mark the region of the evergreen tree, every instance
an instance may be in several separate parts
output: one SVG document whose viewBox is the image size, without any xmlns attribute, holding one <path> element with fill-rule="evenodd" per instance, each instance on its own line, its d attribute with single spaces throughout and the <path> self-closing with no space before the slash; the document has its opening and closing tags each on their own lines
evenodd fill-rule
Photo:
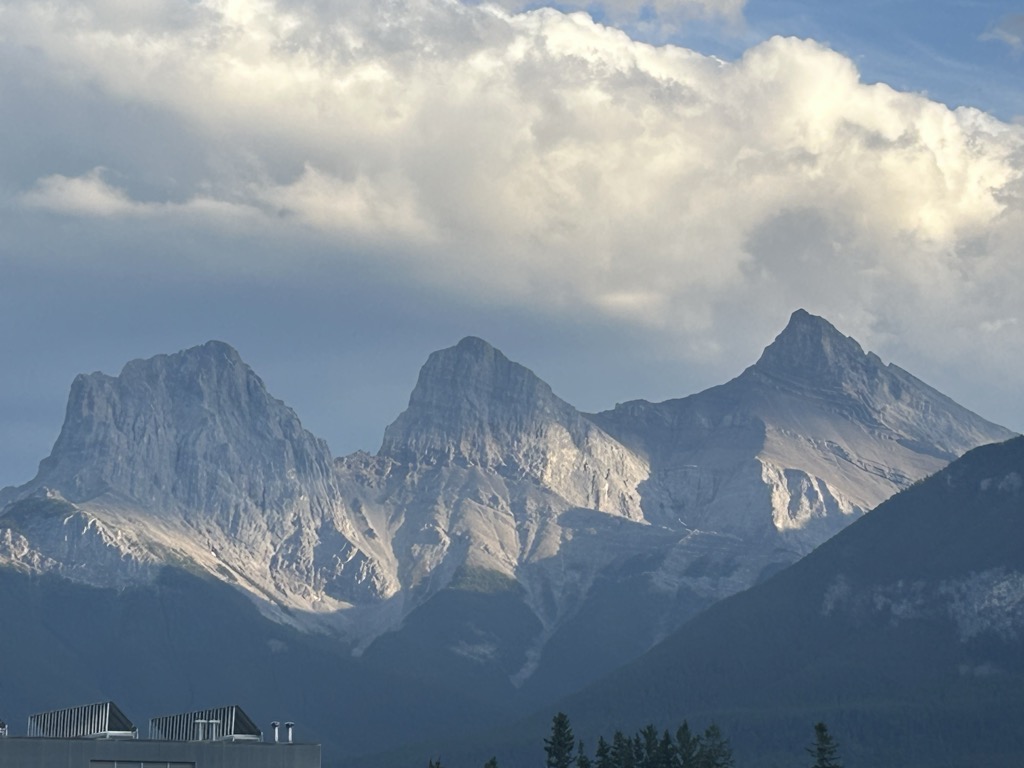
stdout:
<svg viewBox="0 0 1024 768">
<path fill-rule="evenodd" d="M 617 730 L 613 737 L 610 754 L 613 768 L 635 768 L 632 740 L 626 737 L 622 732 Z"/>
<path fill-rule="evenodd" d="M 813 768 L 843 768 L 838 755 L 838 746 L 829 732 L 827 726 L 823 721 L 814 725 L 815 735 L 815 744 L 806 750 L 814 759 Z"/>
<path fill-rule="evenodd" d="M 640 759 L 638 762 L 638 768 L 657 768 L 658 764 L 659 744 L 659 736 L 657 730 L 653 724 L 649 724 L 643 728 L 640 732 L 637 740 L 640 744 Z"/>
<path fill-rule="evenodd" d="M 701 741 L 699 736 L 691 732 L 688 722 L 684 720 L 676 733 L 676 765 L 680 768 L 697 768 L 697 762 L 701 747 Z"/>
<path fill-rule="evenodd" d="M 592 764 L 590 759 L 586 753 L 583 740 L 579 739 L 577 747 L 577 753 L 575 763 L 576 768 L 591 768 Z"/>
<path fill-rule="evenodd" d="M 439 757 L 437 760 L 429 759 L 428 764 L 428 768 L 443 768 Z"/>
<path fill-rule="evenodd" d="M 595 768 L 613 768 L 613 764 L 610 747 L 603 737 L 599 737 L 595 755 Z"/>
<path fill-rule="evenodd" d="M 568 716 L 560 712 L 553 717 L 550 739 L 544 739 L 544 748 L 547 755 L 546 768 L 570 768 L 574 760 L 575 739 L 571 727 Z"/>
<path fill-rule="evenodd" d="M 669 731 L 665 730 L 661 738 L 658 743 L 656 757 L 654 763 L 654 768 L 676 768 L 676 749 Z"/>
<path fill-rule="evenodd" d="M 646 755 L 643 741 L 640 733 L 636 733 L 631 740 L 633 760 L 632 764 L 634 768 L 649 768 L 646 759 Z"/>
<path fill-rule="evenodd" d="M 712 724 L 705 731 L 701 740 L 696 763 L 699 768 L 733 768 L 733 760 L 731 747 L 719 728 L 716 724 Z"/>
<path fill-rule="evenodd" d="M 484 764 L 484 768 L 498 768 L 498 762 L 495 756 L 493 756 Z"/>
</svg>

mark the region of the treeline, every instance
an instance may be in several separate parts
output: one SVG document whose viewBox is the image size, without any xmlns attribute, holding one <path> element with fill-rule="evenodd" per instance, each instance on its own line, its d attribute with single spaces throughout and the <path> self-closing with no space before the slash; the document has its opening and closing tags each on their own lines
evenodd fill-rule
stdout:
<svg viewBox="0 0 1024 768">
<path fill-rule="evenodd" d="M 593 753 L 588 752 L 583 741 L 575 738 L 568 716 L 559 712 L 553 717 L 550 736 L 544 739 L 544 750 L 546 754 L 546 768 L 735 768 L 731 746 L 728 740 L 716 724 L 711 724 L 701 733 L 694 732 L 685 720 L 673 735 L 668 729 L 660 732 L 651 724 L 628 736 L 617 730 L 608 742 L 602 735 L 598 740 Z M 838 747 L 824 723 L 814 724 L 814 742 L 805 750 L 813 760 L 809 768 L 842 768 L 838 753 Z M 493 757 L 485 763 L 484 768 L 499 768 L 497 759 Z M 430 759 L 427 768 L 443 768 L 441 761 Z"/>
<path fill-rule="evenodd" d="M 672 734 L 667 730 L 660 732 L 651 724 L 628 736 L 618 729 L 608 742 L 602 735 L 598 740 L 592 757 L 588 753 L 582 740 L 575 740 L 568 716 L 559 712 L 553 719 L 550 737 L 544 740 L 547 768 L 733 768 L 734 764 L 731 748 L 727 739 L 716 724 L 709 725 L 702 734 L 693 732 L 686 721 Z"/>
</svg>

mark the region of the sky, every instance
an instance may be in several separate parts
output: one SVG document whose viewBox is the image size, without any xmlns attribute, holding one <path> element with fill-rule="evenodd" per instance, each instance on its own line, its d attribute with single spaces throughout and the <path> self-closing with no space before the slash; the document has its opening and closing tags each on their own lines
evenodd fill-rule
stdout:
<svg viewBox="0 0 1024 768">
<path fill-rule="evenodd" d="M 1024 16 L 1018 3 L 939 0 L 654 0 L 556 4 L 435 0 L 0 0 L 0 486 L 27 482 L 59 433 L 70 382 L 80 372 L 118 373 L 126 361 L 225 340 L 337 455 L 378 448 L 385 427 L 404 408 L 426 356 L 469 335 L 481 336 L 531 369 L 580 410 L 598 411 L 630 399 L 665 400 L 724 382 L 754 362 L 798 307 L 820 315 L 873 351 L 993 421 L 1024 432 Z"/>
</svg>

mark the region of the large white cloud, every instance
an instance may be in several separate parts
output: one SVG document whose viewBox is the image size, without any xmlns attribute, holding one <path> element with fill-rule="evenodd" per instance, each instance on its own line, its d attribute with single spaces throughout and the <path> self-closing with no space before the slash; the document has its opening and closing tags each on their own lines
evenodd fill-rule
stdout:
<svg viewBox="0 0 1024 768">
<path fill-rule="evenodd" d="M 952 110 L 921 96 L 861 83 L 852 61 L 814 41 L 773 38 L 729 63 L 676 47 L 644 45 L 584 14 L 428 0 L 352 0 L 343 4 L 309 0 L 104 0 L 100 2 L 0 1 L 0 32 L 7 75 L 28 73 L 39 86 L 85 98 L 119 116 L 139 114 L 170 129 L 158 134 L 112 125 L 120 140 L 85 134 L 79 159 L 57 168 L 52 157 L 4 182 L 22 206 L 86 217 L 146 221 L 186 216 L 197 230 L 236 226 L 239 215 L 283 241 L 300 236 L 395 269 L 395 279 L 428 284 L 455 297 L 486 296 L 488 301 L 564 317 L 588 316 L 645 327 L 681 355 L 713 357 L 731 332 L 772 325 L 797 305 L 823 312 L 866 341 L 949 352 L 993 372 L 1022 374 L 1017 366 L 991 350 L 1024 346 L 1021 306 L 1024 272 L 1018 249 L 1024 229 L 1024 130 L 971 109 Z M 649 3 L 653 10 L 736 16 L 743 3 Z M 634 12 L 639 4 L 608 2 L 611 12 Z M 36 149 L 46 157 L 45 131 Z"/>
</svg>

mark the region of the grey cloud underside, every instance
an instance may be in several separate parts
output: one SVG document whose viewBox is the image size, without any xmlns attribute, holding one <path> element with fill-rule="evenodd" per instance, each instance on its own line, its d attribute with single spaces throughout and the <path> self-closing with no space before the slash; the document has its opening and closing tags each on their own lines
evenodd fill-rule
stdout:
<svg viewBox="0 0 1024 768">
<path fill-rule="evenodd" d="M 981 419 L 893 365 L 886 365 L 820 318 L 799 311 L 757 363 L 731 382 L 679 401 L 627 403 L 607 412 L 587 416 L 556 396 L 535 374 L 476 337 L 429 356 L 404 412 L 386 431 L 380 452 L 333 459 L 324 442 L 311 435 L 228 345 L 216 341 L 178 353 L 128 363 L 117 378 L 98 373 L 75 379 L 62 432 L 33 482 L 0 493 L 0 558 L 8 569 L 52 573 L 97 587 L 147 583 L 164 567 L 184 568 L 220 579 L 249 595 L 266 615 L 304 630 L 338 635 L 360 652 L 447 589 L 477 589 L 481 583 L 511 585 L 535 628 L 505 666 L 512 683 L 526 685 L 544 664 L 547 645 L 570 646 L 595 610 L 628 602 L 642 619 L 628 649 L 615 647 L 601 663 L 611 666 L 647 647 L 695 611 L 792 562 L 880 502 L 976 445 L 1008 438 L 1011 433 Z M 463 637 L 462 653 L 488 658 L 487 647 Z M 628 599 L 616 583 L 632 585 Z"/>
<path fill-rule="evenodd" d="M 546 9 L 510 14 L 491 4 L 353 1 L 344 5 L 297 3 L 155 3 L 129 13 L 91 4 L 4 3 L 3 98 L 4 207 L 0 259 L 44 261 L 46 282 L 62 282 L 69 259 L 89 262 L 91 275 L 119 277 L 138 255 L 158 273 L 181 264 L 180 304 L 197 303 L 196 280 L 264 271 L 297 293 L 307 270 L 337 287 L 351 280 L 352 268 L 380 272 L 438 303 L 497 306 L 544 316 L 562 332 L 576 321 L 625 324 L 651 333 L 654 355 L 694 363 L 720 359 L 724 349 L 798 304 L 827 313 L 881 351 L 902 360 L 955 358 L 986 371 L 988 382 L 1020 381 L 1020 370 L 1000 352 L 1020 342 L 1019 294 L 1023 284 L 1015 247 L 1021 233 L 1021 130 L 972 109 L 951 110 L 918 94 L 862 83 L 853 60 L 810 40 L 772 37 L 728 63 L 681 47 L 646 45 L 585 16 Z M 608 2 L 608 9 L 738 9 L 742 3 Z M 999 393 L 1011 409 L 1014 392 Z"/>
</svg>

